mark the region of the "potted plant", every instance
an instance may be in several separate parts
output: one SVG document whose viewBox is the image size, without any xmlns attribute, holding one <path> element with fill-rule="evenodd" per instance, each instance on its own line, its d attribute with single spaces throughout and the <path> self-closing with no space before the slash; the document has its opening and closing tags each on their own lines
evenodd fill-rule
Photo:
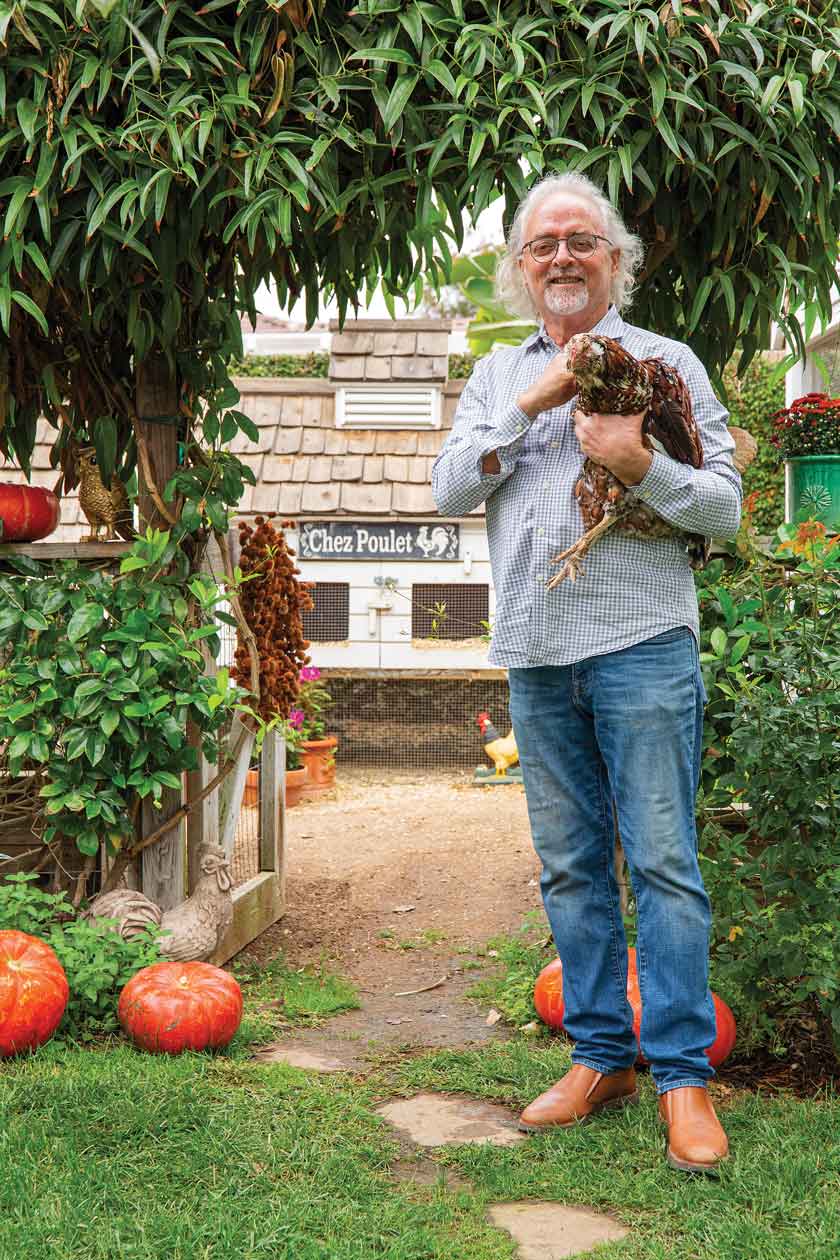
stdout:
<svg viewBox="0 0 840 1260">
<path fill-rule="evenodd" d="M 840 531 L 840 400 L 821 393 L 811 393 L 797 399 L 772 417 L 773 433 L 771 440 L 783 456 L 785 468 L 785 518 L 788 523 L 794 523 L 805 516 L 822 522 L 831 534 Z"/>
<path fill-rule="evenodd" d="M 286 808 L 290 808 L 300 802 L 307 779 L 307 770 L 302 757 L 302 716 L 299 711 L 293 709 L 290 713 L 289 718 L 279 724 L 286 746 L 285 799 Z"/>
<path fill-rule="evenodd" d="M 335 754 L 338 741 L 334 735 L 326 733 L 325 714 L 332 702 L 332 698 L 323 681 L 320 669 L 314 666 L 307 666 L 300 670 L 300 685 L 296 713 L 301 713 L 302 755 L 308 774 L 308 782 L 304 794 L 313 794 L 333 787 L 335 778 Z"/>
</svg>

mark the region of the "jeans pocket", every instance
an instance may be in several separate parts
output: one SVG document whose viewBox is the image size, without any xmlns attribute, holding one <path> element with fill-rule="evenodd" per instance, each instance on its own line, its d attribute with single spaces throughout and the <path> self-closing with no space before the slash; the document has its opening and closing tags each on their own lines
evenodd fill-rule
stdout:
<svg viewBox="0 0 840 1260">
<path fill-rule="evenodd" d="M 693 638 L 692 632 L 689 627 L 682 625 L 663 632 L 651 638 L 644 640 L 645 644 L 666 644 L 679 641 L 689 637 Z"/>
</svg>

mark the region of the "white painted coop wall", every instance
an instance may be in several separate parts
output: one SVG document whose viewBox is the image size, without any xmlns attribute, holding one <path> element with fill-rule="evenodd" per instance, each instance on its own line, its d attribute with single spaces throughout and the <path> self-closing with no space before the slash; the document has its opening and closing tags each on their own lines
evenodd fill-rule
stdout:
<svg viewBox="0 0 840 1260">
<path fill-rule="evenodd" d="M 303 581 L 349 583 L 349 638 L 342 642 L 313 642 L 309 653 L 315 663 L 326 668 L 431 670 L 487 669 L 488 646 L 479 636 L 463 641 L 437 639 L 411 640 L 412 585 L 420 583 L 482 585 L 489 586 L 489 617 L 492 622 L 495 606 L 484 521 L 460 521 L 459 561 L 349 560 L 298 560 Z M 384 588 L 374 579 L 396 579 L 391 609 L 371 612 L 370 605 L 382 602 Z M 290 544 L 297 549 L 297 531 L 288 530 Z"/>
</svg>

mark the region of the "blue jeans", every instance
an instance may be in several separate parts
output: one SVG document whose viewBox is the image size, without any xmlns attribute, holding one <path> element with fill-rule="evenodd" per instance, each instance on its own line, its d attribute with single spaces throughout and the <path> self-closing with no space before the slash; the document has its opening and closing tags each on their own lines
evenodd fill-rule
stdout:
<svg viewBox="0 0 840 1260">
<path fill-rule="evenodd" d="M 543 865 L 541 885 L 545 907 L 563 968 L 564 1027 L 575 1043 L 572 1059 L 606 1074 L 631 1066 L 637 1053 L 626 989 L 627 948 L 615 873 L 613 799 L 637 907 L 637 960 L 642 1006 L 641 1043 L 659 1093 L 683 1086 L 702 1086 L 714 1073 L 704 1051 L 715 1039 L 715 1015 L 708 984 L 710 906 L 699 869 L 694 809 L 701 761 L 704 693 L 696 642 L 688 627 L 679 627 L 622 650 L 584 660 L 573 665 L 509 669 L 510 711 L 521 763 L 533 840 Z"/>
</svg>

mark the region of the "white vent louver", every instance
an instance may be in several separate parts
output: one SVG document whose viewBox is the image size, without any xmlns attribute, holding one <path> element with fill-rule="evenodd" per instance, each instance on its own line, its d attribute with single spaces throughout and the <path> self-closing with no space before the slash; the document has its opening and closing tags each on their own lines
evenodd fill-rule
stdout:
<svg viewBox="0 0 840 1260">
<path fill-rule="evenodd" d="M 441 423 L 441 392 L 438 386 L 406 386 L 387 384 L 380 386 L 366 384 L 338 387 L 336 402 L 336 427 L 407 429 L 419 428 L 430 429 L 439 428 Z"/>
</svg>

